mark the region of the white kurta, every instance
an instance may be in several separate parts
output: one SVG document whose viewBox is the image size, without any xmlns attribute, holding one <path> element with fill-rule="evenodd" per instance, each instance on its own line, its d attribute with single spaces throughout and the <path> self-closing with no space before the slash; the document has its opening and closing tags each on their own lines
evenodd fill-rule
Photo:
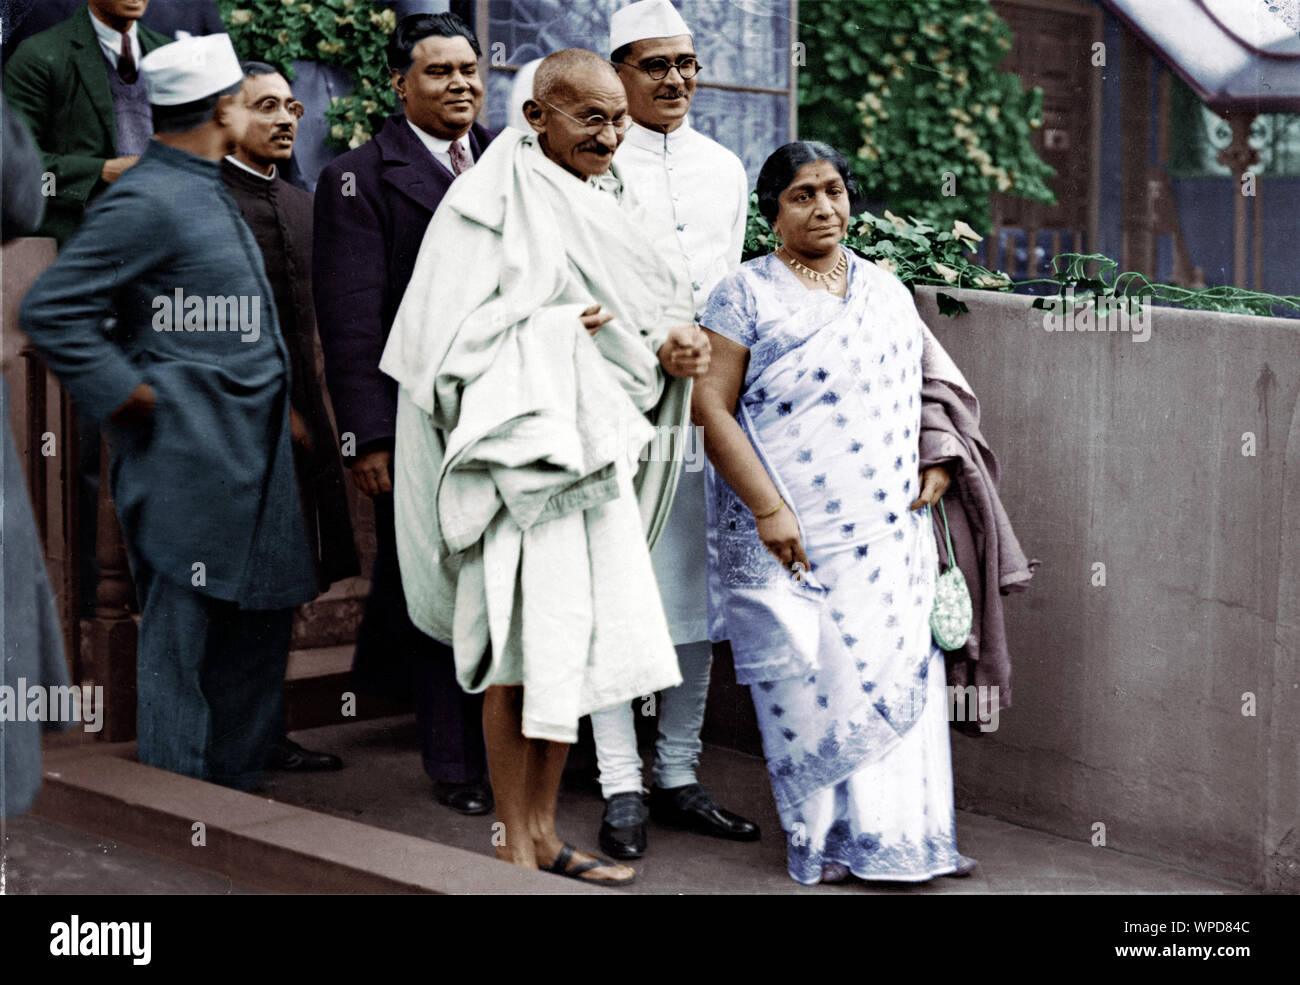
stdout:
<svg viewBox="0 0 1300 985">
<path fill-rule="evenodd" d="M 695 130 L 686 122 L 666 135 L 633 123 L 615 157 L 624 180 L 647 208 L 672 216 L 690 277 L 697 312 L 702 310 L 714 286 L 740 262 L 748 213 L 749 187 L 744 167 L 737 155 Z M 706 607 L 707 570 L 703 442 L 691 434 L 671 516 L 652 557 L 674 644 L 704 641 L 708 636 Z"/>
</svg>

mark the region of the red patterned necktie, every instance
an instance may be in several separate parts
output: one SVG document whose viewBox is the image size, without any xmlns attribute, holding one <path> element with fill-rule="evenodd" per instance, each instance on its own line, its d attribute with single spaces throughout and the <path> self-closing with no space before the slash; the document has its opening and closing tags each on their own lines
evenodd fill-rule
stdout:
<svg viewBox="0 0 1300 985">
<path fill-rule="evenodd" d="M 117 63 L 117 71 L 121 80 L 128 85 L 134 85 L 138 79 L 138 72 L 132 53 L 129 35 L 125 33 L 122 36 L 122 47 Z"/>
<path fill-rule="evenodd" d="M 473 164 L 467 153 L 463 148 L 458 140 L 454 140 L 450 143 L 449 152 L 453 173 L 458 175 L 470 168 Z"/>
</svg>

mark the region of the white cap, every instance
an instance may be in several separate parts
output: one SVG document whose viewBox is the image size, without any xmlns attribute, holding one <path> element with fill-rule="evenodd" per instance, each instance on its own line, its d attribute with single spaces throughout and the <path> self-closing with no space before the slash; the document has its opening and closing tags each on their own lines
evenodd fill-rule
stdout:
<svg viewBox="0 0 1300 985">
<path fill-rule="evenodd" d="M 611 18 L 609 46 L 608 50 L 611 54 L 625 45 L 641 40 L 674 37 L 691 34 L 690 29 L 675 7 L 667 0 L 640 0 L 613 13 Z"/>
<path fill-rule="evenodd" d="M 181 39 L 162 46 L 144 56 L 139 65 L 145 81 L 150 104 L 157 106 L 175 106 L 194 102 L 229 88 L 243 79 L 243 72 L 229 36 L 225 33 Z"/>
</svg>

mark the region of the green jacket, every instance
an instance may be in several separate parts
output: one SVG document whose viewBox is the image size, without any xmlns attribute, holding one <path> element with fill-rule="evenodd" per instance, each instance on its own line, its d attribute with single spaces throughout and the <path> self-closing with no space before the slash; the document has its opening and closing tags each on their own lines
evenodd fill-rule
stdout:
<svg viewBox="0 0 1300 985">
<path fill-rule="evenodd" d="M 27 125 L 41 151 L 43 170 L 54 175 L 54 193 L 48 198 L 45 218 L 35 235 L 55 237 L 61 244 L 82 221 L 86 205 L 108 186 L 100 177 L 104 161 L 117 156 L 117 138 L 113 102 L 108 75 L 109 67 L 91 23 L 85 5 L 66 20 L 21 42 L 5 66 L 3 90 L 6 99 Z M 147 53 L 172 41 L 170 37 L 137 25 L 141 52 Z"/>
</svg>

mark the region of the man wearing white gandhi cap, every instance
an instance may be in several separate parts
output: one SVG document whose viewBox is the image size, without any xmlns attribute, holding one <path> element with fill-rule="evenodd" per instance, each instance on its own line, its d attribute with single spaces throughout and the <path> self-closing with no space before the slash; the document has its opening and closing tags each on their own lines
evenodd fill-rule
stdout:
<svg viewBox="0 0 1300 985">
<path fill-rule="evenodd" d="M 243 75 L 238 57 L 228 35 L 216 34 L 187 38 L 161 47 L 145 56 L 141 64 L 151 106 L 172 108 L 232 93 L 242 84 Z"/>
<path fill-rule="evenodd" d="M 152 108 L 154 134 L 140 159 L 102 195 L 22 302 L 21 325 L 86 415 L 110 425 L 112 493 L 129 552 L 142 618 L 138 638 L 138 756 L 142 763 L 241 789 L 253 787 L 281 727 L 280 705 L 293 607 L 315 598 L 316 584 L 295 477 L 289 425 L 289 363 L 259 248 L 222 180 L 220 162 L 244 132 L 249 112 L 238 95 L 244 75 L 227 36 L 187 38 L 156 49 L 140 61 Z M 111 339 L 99 327 L 111 313 L 118 323 Z"/>
<path fill-rule="evenodd" d="M 690 277 L 696 310 L 702 310 L 712 288 L 740 262 L 748 210 L 748 180 L 738 156 L 692 128 L 687 117 L 700 69 L 688 26 L 669 0 L 639 0 L 612 14 L 608 49 L 626 91 L 632 124 L 616 158 L 624 180 L 646 206 L 672 218 Z M 671 515 L 652 558 L 684 682 L 663 695 L 648 814 L 657 822 L 727 839 L 750 841 L 759 838 L 758 826 L 720 807 L 695 779 L 711 666 L 706 609 L 707 584 L 705 502 L 702 441 L 692 432 Z M 591 715 L 606 808 L 600 831 L 601 849 L 617 859 L 637 858 L 646 850 L 646 805 L 642 795 L 642 763 L 636 745 L 633 710 L 625 705 Z"/>
</svg>

